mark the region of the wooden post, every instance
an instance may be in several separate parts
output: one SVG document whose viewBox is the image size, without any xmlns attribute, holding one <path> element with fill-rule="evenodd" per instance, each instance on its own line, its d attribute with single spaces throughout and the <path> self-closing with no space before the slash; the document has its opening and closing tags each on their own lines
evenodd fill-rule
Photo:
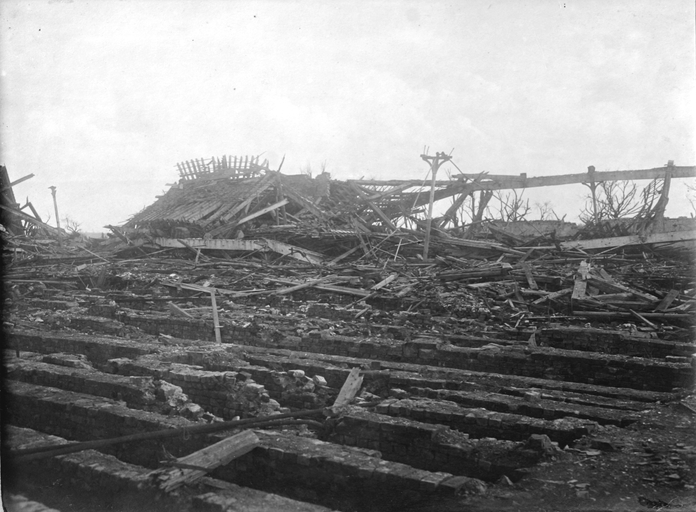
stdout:
<svg viewBox="0 0 696 512">
<path fill-rule="evenodd" d="M 217 307 L 216 300 L 216 290 L 213 289 L 210 293 L 211 298 L 212 312 L 213 316 L 214 328 L 216 342 L 220 344 L 222 343 L 221 338 L 220 327 Z"/>
<path fill-rule="evenodd" d="M 51 190 L 54 206 L 56 218 L 56 224 L 58 229 L 60 229 L 60 225 L 59 216 L 56 197 L 56 187 L 54 186 L 50 186 L 49 189 L 52 189 Z"/>
<path fill-rule="evenodd" d="M 431 168 L 431 187 L 430 191 L 428 213 L 426 221 L 426 230 L 424 244 L 423 260 L 427 260 L 428 258 L 432 223 L 432 217 L 434 198 L 435 194 L 436 176 L 438 170 L 441 165 L 452 158 L 443 152 L 437 152 L 435 156 L 431 156 L 422 154 L 421 158 L 430 164 Z"/>
<path fill-rule="evenodd" d="M 593 221 L 596 222 L 598 213 L 597 209 L 596 192 L 596 184 L 594 176 L 595 168 L 594 166 L 588 166 L 588 174 L 590 177 L 590 184 L 588 185 L 591 191 L 593 207 Z"/>
</svg>

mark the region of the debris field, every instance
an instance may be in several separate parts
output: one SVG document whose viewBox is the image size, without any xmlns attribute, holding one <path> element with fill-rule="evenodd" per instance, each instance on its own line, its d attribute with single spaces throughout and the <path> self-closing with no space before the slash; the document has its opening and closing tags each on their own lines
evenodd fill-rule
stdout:
<svg viewBox="0 0 696 512">
<path fill-rule="evenodd" d="M 330 179 L 330 174 L 286 176 L 255 157 L 225 157 L 179 163 L 180 181 L 104 239 L 91 239 L 45 224 L 31 207 L 16 204 L 6 168 L 2 167 L 4 292 L 3 500 L 9 510 L 403 511 L 584 510 L 688 510 L 695 506 L 696 453 L 694 380 L 695 228 L 693 219 L 668 219 L 663 216 L 671 179 L 696 176 L 694 168 L 669 165 L 656 169 L 535 178 L 465 174 L 438 182 L 435 174 L 448 155 L 421 156 L 431 167 L 431 182 Z M 655 200 L 632 218 L 576 225 L 561 221 L 487 221 L 484 211 L 493 191 L 574 183 L 596 184 L 619 179 L 660 180 Z M 458 209 L 474 197 L 471 222 L 463 222 Z M 449 206 L 443 215 L 433 215 L 433 204 L 445 200 Z"/>
</svg>

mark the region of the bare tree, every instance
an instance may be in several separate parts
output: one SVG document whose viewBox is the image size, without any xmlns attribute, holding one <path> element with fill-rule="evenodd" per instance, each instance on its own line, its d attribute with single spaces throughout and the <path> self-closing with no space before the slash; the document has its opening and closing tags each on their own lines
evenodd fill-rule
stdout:
<svg viewBox="0 0 696 512">
<path fill-rule="evenodd" d="M 539 220 L 550 220 L 551 216 L 552 215 L 556 217 L 556 220 L 559 220 L 557 215 L 554 210 L 550 201 L 546 201 L 542 203 L 538 202 L 534 202 L 534 206 L 537 210 L 539 215 Z"/>
<path fill-rule="evenodd" d="M 301 173 L 309 177 L 310 179 L 313 178 L 313 171 L 311 165 L 311 164 L 308 160 L 304 167 L 301 167 L 300 170 Z"/>
<path fill-rule="evenodd" d="M 65 228 L 69 234 L 79 234 L 80 232 L 81 223 L 79 223 L 71 218 L 66 216 L 63 220 Z"/>
<path fill-rule="evenodd" d="M 663 186 L 663 179 L 654 179 L 646 187 L 639 191 L 635 183 L 627 180 L 602 182 L 595 187 L 594 205 L 592 195 L 588 195 L 580 215 L 580 220 L 586 224 L 596 224 L 606 220 L 625 218 L 642 217 L 646 215 L 652 210 L 662 194 Z"/>
<path fill-rule="evenodd" d="M 687 191 L 687 198 L 692 208 L 692 212 L 690 214 L 692 218 L 696 216 L 696 184 L 692 183 L 686 183 Z"/>
<path fill-rule="evenodd" d="M 491 217 L 507 222 L 515 222 L 524 220 L 531 210 L 529 199 L 523 200 L 524 190 L 519 195 L 515 189 L 510 193 L 503 194 L 499 191 L 493 193 L 493 197 L 497 198 L 499 205 L 496 214 Z M 489 208 L 488 213 L 492 213 Z"/>
</svg>

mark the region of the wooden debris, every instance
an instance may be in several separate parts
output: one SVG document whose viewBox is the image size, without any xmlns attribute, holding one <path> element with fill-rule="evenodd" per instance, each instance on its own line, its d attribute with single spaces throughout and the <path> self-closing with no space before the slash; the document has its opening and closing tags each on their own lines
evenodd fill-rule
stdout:
<svg viewBox="0 0 696 512">
<path fill-rule="evenodd" d="M 153 471 L 150 475 L 151 480 L 163 491 L 170 492 L 183 485 L 195 483 L 217 467 L 225 465 L 237 458 L 249 452 L 261 443 L 252 430 L 246 430 L 184 457 L 163 463 L 164 466 L 170 466 Z"/>
<path fill-rule="evenodd" d="M 675 289 L 671 289 L 667 294 L 660 302 L 654 310 L 658 312 L 661 311 L 665 311 L 672 303 L 676 299 L 679 294 L 679 291 Z"/>
<path fill-rule="evenodd" d="M 353 368 L 346 379 L 332 407 L 335 410 L 349 404 L 354 399 L 361 387 L 363 380 L 363 376 L 360 375 L 360 368 Z"/>
</svg>

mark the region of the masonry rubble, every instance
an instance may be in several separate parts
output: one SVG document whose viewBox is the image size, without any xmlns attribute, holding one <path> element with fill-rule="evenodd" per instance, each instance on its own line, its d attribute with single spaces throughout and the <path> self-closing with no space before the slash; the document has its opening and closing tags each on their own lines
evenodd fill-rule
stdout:
<svg viewBox="0 0 696 512">
<path fill-rule="evenodd" d="M 428 204 L 428 193 L 411 181 L 382 182 L 285 175 L 256 158 L 181 162 L 179 183 L 104 239 L 89 239 L 48 226 L 14 204 L 6 205 L 3 235 L 4 281 L 9 313 L 2 319 L 10 350 L 5 366 L 12 381 L 10 423 L 39 433 L 16 432 L 21 438 L 50 434 L 81 442 L 92 428 L 105 438 L 149 430 L 252 420 L 260 425 L 225 464 L 202 470 L 193 466 L 207 460 L 205 448 L 241 430 L 169 445 L 169 463 L 181 465 L 181 479 L 162 461 L 162 447 L 144 440 L 142 455 L 127 457 L 127 447 L 109 449 L 135 474 L 159 475 L 159 486 L 221 485 L 208 476 L 246 486 L 267 478 L 263 491 L 279 493 L 321 507 L 380 509 L 340 493 L 352 492 L 356 474 L 367 489 L 407 490 L 400 505 L 436 496 L 486 493 L 487 485 L 515 485 L 537 464 L 573 456 L 576 445 L 608 425 L 624 428 L 638 421 L 646 403 L 681 402 L 686 409 L 694 379 L 693 325 L 696 296 L 693 267 L 696 232 L 693 220 L 669 220 L 654 208 L 637 219 L 579 228 L 562 222 L 510 223 L 476 220 L 476 230 L 457 222 L 454 209 L 426 224 L 419 215 Z M 471 194 L 506 186 L 501 177 L 466 175 L 436 184 L 434 197 L 460 203 Z M 357 375 L 348 404 L 332 407 L 353 375 Z M 44 432 L 31 415 L 43 408 L 53 410 Z M 670 178 L 693 174 L 693 169 L 670 166 Z M 115 415 L 95 419 L 88 410 L 103 407 Z M 319 483 L 340 491 L 336 499 L 321 494 Z M 79 405 L 69 410 L 60 405 L 62 393 Z M 315 415 L 272 421 L 304 410 Z"/>
</svg>

